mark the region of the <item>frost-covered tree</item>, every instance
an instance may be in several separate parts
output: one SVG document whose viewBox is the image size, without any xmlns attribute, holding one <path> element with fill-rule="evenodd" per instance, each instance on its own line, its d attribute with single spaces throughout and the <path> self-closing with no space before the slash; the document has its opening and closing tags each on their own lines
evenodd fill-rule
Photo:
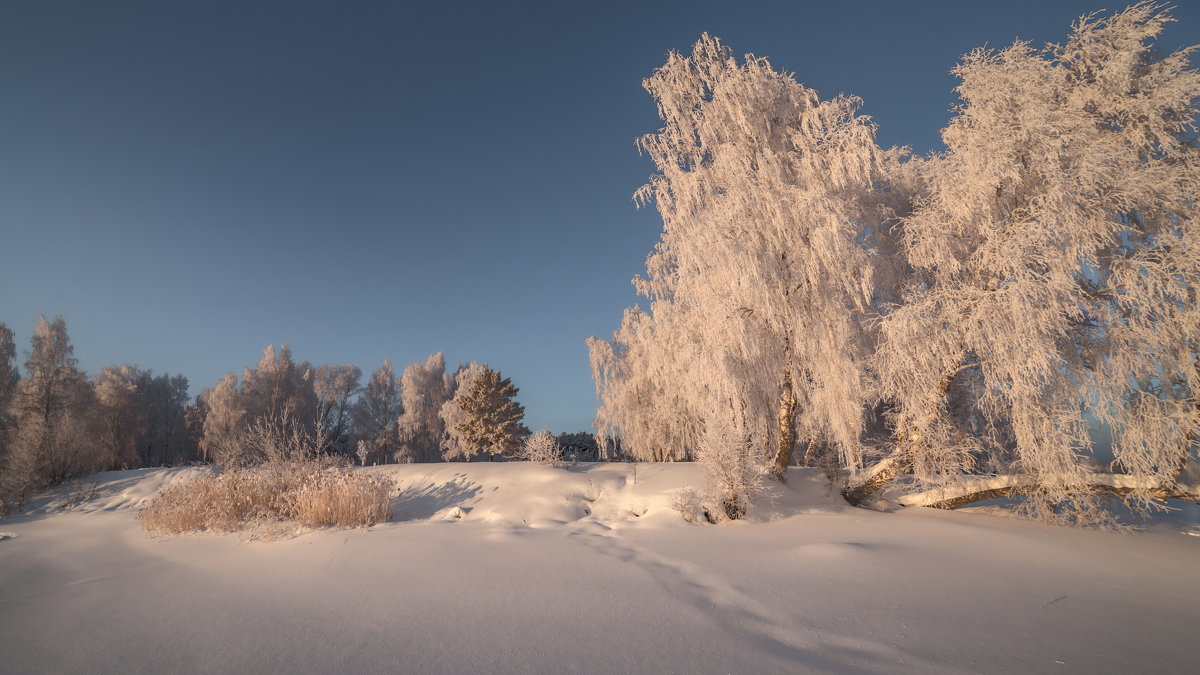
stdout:
<svg viewBox="0 0 1200 675">
<path fill-rule="evenodd" d="M 138 383 L 139 397 L 145 418 L 144 434 L 140 443 L 140 466 L 167 466 L 184 464 L 199 458 L 197 441 L 191 438 L 188 431 L 187 416 L 189 409 L 188 391 L 189 385 L 186 376 L 165 374 L 153 376 L 147 371 Z"/>
<path fill-rule="evenodd" d="M 367 384 L 355 402 L 351 412 L 356 450 L 363 449 L 362 463 L 393 461 L 395 454 L 401 449 L 398 433 L 398 421 L 402 413 L 402 400 L 399 380 L 395 376 L 391 362 L 387 360 L 373 372 Z"/>
<path fill-rule="evenodd" d="M 1140 499 L 1195 495 L 1178 486 L 1180 471 L 1195 454 L 1200 418 L 1197 208 L 1198 168 L 1195 117 L 1200 79 L 1189 63 L 1190 49 L 1163 55 L 1152 44 L 1170 18 L 1160 5 L 1141 3 L 1111 17 L 1083 17 L 1067 42 L 1038 51 L 1022 41 L 1002 51 L 977 50 L 959 64 L 961 108 L 944 134 L 947 152 L 920 160 L 875 148 L 871 128 L 849 96 L 823 101 L 758 58 L 739 64 L 717 40 L 704 36 L 689 57 L 674 55 L 645 84 L 658 100 L 665 127 L 641 141 L 660 170 L 639 195 L 656 201 L 665 229 L 637 289 L 651 300 L 648 310 L 631 308 L 611 341 L 588 341 L 599 396 L 598 427 L 645 459 L 697 457 L 716 470 L 719 485 L 735 485 L 762 461 L 780 476 L 798 440 L 852 474 L 844 494 L 855 503 L 902 474 L 923 490 L 906 502 L 950 506 L 997 494 L 1026 493 L 1055 508 L 1096 491 Z M 1088 418 L 1112 428 L 1115 462 L 1109 474 L 1090 470 Z"/>
<path fill-rule="evenodd" d="M 606 435 L 619 434 L 634 452 L 645 459 L 687 458 L 697 451 L 703 437 L 724 437 L 726 418 L 734 416 L 748 452 L 705 454 L 767 465 L 769 471 L 782 479 L 799 439 L 833 447 L 847 466 L 862 461 L 862 429 L 876 390 L 866 366 L 873 342 L 868 327 L 879 297 L 873 245 L 891 229 L 894 208 L 908 203 L 887 177 L 900 152 L 882 152 L 874 142 L 874 126 L 857 112 L 859 100 L 843 95 L 827 101 L 752 54 L 740 62 L 717 39 L 704 35 L 689 56 L 674 54 L 644 85 L 655 98 L 665 127 L 639 141 L 659 170 L 637 196 L 655 203 L 663 219 L 663 232 L 643 278 L 635 279 L 639 292 L 651 299 L 649 312 L 631 309 L 611 342 L 589 342 L 601 403 L 597 424 Z"/>
<path fill-rule="evenodd" d="M 467 418 L 458 428 L 464 443 L 487 452 L 489 461 L 494 461 L 494 455 L 512 453 L 519 448 L 523 439 L 529 434 L 529 430 L 523 425 L 524 407 L 514 399 L 519 392 L 509 378 L 502 378 L 500 372 L 487 367 L 477 376 L 468 390 L 459 394 L 458 402 Z"/>
<path fill-rule="evenodd" d="M 242 405 L 249 419 L 269 418 L 276 419 L 288 410 L 297 422 L 310 428 L 316 425 L 318 415 L 312 368 L 307 362 L 294 363 L 289 346 L 281 345 L 277 352 L 273 344 L 264 349 L 263 356 L 254 368 L 244 368 L 240 392 L 243 399 Z"/>
<path fill-rule="evenodd" d="M 93 380 L 96 402 L 93 412 L 99 427 L 99 440 L 103 453 L 102 458 L 104 463 L 113 468 L 128 468 L 140 466 L 139 446 L 146 435 L 146 412 L 142 397 L 141 385 L 149 374 L 134 366 L 125 365 L 105 367 Z"/>
<path fill-rule="evenodd" d="M 521 445 L 519 456 L 527 461 L 555 466 L 561 464 L 562 449 L 554 435 L 547 429 L 543 428 L 527 437 Z"/>
<path fill-rule="evenodd" d="M 58 315 L 52 323 L 42 317 L 36 322 L 25 367 L 26 375 L 18 384 L 12 405 L 16 420 L 5 461 L 2 489 L 4 502 L 19 505 L 27 501 L 35 490 L 96 469 L 101 463 L 89 412 L 93 402 L 93 393 L 84 373 L 77 368 L 73 349 L 62 317 Z"/>
<path fill-rule="evenodd" d="M 636 307 L 626 310 L 621 325 L 613 334 L 611 341 L 594 338 L 588 338 L 589 354 L 600 404 L 595 418 L 601 437 L 608 441 L 602 451 L 612 455 L 611 443 L 619 437 L 625 452 L 636 459 L 647 461 L 691 461 L 703 430 L 702 419 L 691 393 L 698 384 L 692 379 L 704 372 L 701 362 L 704 356 L 700 342 L 691 339 L 683 324 L 674 320 L 673 303 L 668 300 L 656 300 L 651 305 L 651 313 Z"/>
<path fill-rule="evenodd" d="M 998 494 L 1029 493 L 1051 504 L 1071 504 L 1078 493 L 1099 491 L 1146 498 L 1170 494 L 1197 438 L 1200 377 L 1196 364 L 1200 315 L 1197 308 L 1200 256 L 1196 213 L 1200 159 L 1194 137 L 1200 74 L 1189 66 L 1189 49 L 1161 56 L 1152 45 L 1170 16 L 1159 5 L 1141 3 L 1109 17 L 1084 16 L 1065 43 L 1038 50 L 1023 41 L 998 51 L 982 49 L 969 53 L 954 71 L 959 78 L 960 111 L 943 133 L 947 154 L 925 165 L 928 188 L 919 209 L 904 221 L 904 253 L 918 274 L 903 303 L 881 323 L 884 339 L 875 363 L 894 411 L 897 451 L 847 495 L 859 499 L 906 469 L 928 488 L 925 502 L 951 505 Z M 1087 427 L 1088 415 L 1111 427 L 1118 475 L 1094 473 L 1085 459 L 1093 450 Z M 964 481 L 964 474 L 999 474 Z"/>
<path fill-rule="evenodd" d="M 403 410 L 398 422 L 398 428 L 403 458 L 408 461 L 419 462 L 431 462 L 440 461 L 442 456 L 441 446 L 445 431 L 440 413 L 443 405 L 451 398 L 453 384 L 445 369 L 445 361 L 443 353 L 439 352 L 428 357 L 425 362 L 413 362 L 406 367 L 401 378 L 401 391 Z"/>
<path fill-rule="evenodd" d="M 352 364 L 336 365 L 321 364 L 312 370 L 312 384 L 316 405 L 317 425 L 321 427 L 329 444 L 328 451 L 344 454 L 350 454 L 351 450 L 350 436 L 352 400 L 359 390 L 362 373 L 360 368 Z"/>
<path fill-rule="evenodd" d="M 7 445 L 6 440 L 12 424 L 12 414 L 11 405 L 19 379 L 19 371 L 16 364 L 16 351 L 13 332 L 0 321 L 0 466 L 3 466 Z"/>
<path fill-rule="evenodd" d="M 238 438 L 248 421 L 243 401 L 238 392 L 236 375 L 228 372 L 218 384 L 202 393 L 200 407 L 204 409 L 203 422 L 203 435 L 199 445 L 205 458 L 222 466 L 231 467 L 241 466 L 241 450 Z"/>
<path fill-rule="evenodd" d="M 487 368 L 487 364 L 473 361 L 465 365 L 459 364 L 452 381 L 451 397 L 443 404 L 439 413 L 445 433 L 442 448 L 442 458 L 447 461 L 465 460 L 470 461 L 471 457 L 480 450 L 479 446 L 474 446 L 467 442 L 459 428 L 468 420 L 468 415 L 460 405 L 458 393 L 470 391 L 475 381 Z"/>
<path fill-rule="evenodd" d="M 747 514 L 750 504 L 761 491 L 769 465 L 761 460 L 759 450 L 754 447 L 753 436 L 745 427 L 745 421 L 738 410 L 732 407 L 725 411 L 715 411 L 706 421 L 702 438 L 696 454 L 697 461 L 704 467 L 707 485 L 705 510 L 708 520 L 714 522 L 741 519 Z"/>
</svg>

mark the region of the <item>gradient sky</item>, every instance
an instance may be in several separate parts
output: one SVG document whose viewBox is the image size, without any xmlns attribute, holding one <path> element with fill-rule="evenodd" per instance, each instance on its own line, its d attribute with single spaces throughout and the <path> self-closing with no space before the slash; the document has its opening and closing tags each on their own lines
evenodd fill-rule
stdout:
<svg viewBox="0 0 1200 675">
<path fill-rule="evenodd" d="M 25 349 L 37 314 L 63 314 L 83 369 L 125 362 L 189 377 L 193 394 L 257 360 L 266 344 L 290 344 L 298 361 L 358 364 L 367 374 L 387 357 L 400 367 L 440 349 L 450 362 L 487 361 L 519 385 L 529 425 L 567 431 L 590 428 L 595 402 L 583 338 L 609 334 L 636 297 L 628 280 L 642 267 L 662 225 L 653 209 L 635 210 L 630 196 L 653 169 L 634 147 L 634 139 L 659 127 L 653 101 L 639 86 L 671 49 L 685 51 L 703 31 L 718 35 L 739 54 L 753 51 L 826 96 L 855 93 L 878 124 L 880 143 L 934 151 L 954 100 L 949 69 L 971 47 L 1062 40 L 1076 16 L 1102 7 L 1098 0 L 975 2 L 316 2 L 125 2 L 32 0 L 0 3 L 0 315 Z M 1200 43 L 1200 3 L 1180 2 L 1162 47 Z"/>
</svg>

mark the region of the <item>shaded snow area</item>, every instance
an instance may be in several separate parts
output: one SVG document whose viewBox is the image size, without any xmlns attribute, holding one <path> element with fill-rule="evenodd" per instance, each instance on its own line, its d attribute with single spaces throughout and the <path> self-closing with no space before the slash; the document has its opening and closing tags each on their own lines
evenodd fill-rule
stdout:
<svg viewBox="0 0 1200 675">
<path fill-rule="evenodd" d="M 847 507 L 818 473 L 794 469 L 787 487 L 775 486 L 749 522 L 722 525 L 688 524 L 670 504 L 679 489 L 704 485 L 698 468 L 689 464 L 640 464 L 604 464 L 557 468 L 522 463 L 405 465 L 371 468 L 395 479 L 394 520 L 365 530 L 319 530 L 269 538 L 240 534 L 150 537 L 137 526 L 138 508 L 159 489 L 201 469 L 162 469 L 100 474 L 84 491 L 67 487 L 0 523 L 0 672 L 363 672 L 472 673 L 503 672 L 764 673 L 827 672 L 918 673 L 962 672 L 1071 673 L 1196 672 L 1200 618 L 1200 537 L 1182 535 L 1197 523 L 1197 511 L 1177 512 L 1167 526 L 1132 535 L 1059 528 L 993 515 L 913 509 L 883 513 Z"/>
</svg>

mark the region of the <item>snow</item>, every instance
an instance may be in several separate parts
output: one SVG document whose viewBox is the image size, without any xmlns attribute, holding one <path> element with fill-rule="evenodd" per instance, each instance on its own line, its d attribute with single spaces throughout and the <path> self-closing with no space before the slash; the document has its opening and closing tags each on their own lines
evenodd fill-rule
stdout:
<svg viewBox="0 0 1200 675">
<path fill-rule="evenodd" d="M 72 486 L 38 501 L 30 511 L 0 522 L 0 670 L 7 672 L 608 672 L 1099 672 L 1185 672 L 1195 666 L 1195 626 L 1200 625 L 1199 540 L 1200 509 L 1177 511 L 1163 528 L 1135 535 L 1062 528 L 981 514 L 913 508 L 887 514 L 847 507 L 816 471 L 793 469 L 787 487 L 775 486 L 745 522 L 717 526 L 687 524 L 669 504 L 678 489 L 703 486 L 703 475 L 694 464 L 589 464 L 560 468 L 522 463 L 446 463 L 372 467 L 396 480 L 395 520 L 366 530 L 319 530 L 268 539 L 244 534 L 150 537 L 135 521 L 139 506 L 164 486 L 205 469 L 158 469 L 98 474 L 95 494 L 70 511 L 57 510 Z"/>
</svg>

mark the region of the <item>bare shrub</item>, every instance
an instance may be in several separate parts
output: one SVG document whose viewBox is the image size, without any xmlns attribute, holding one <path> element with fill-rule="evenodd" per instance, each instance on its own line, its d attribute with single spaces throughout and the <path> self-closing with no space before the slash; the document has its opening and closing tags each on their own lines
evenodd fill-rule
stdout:
<svg viewBox="0 0 1200 675">
<path fill-rule="evenodd" d="M 87 482 L 77 481 L 63 500 L 59 503 L 57 508 L 62 511 L 68 511 L 76 508 L 85 502 L 94 498 L 99 491 L 100 483 L 98 480 L 94 479 Z"/>
<path fill-rule="evenodd" d="M 546 464 L 553 466 L 559 466 L 561 462 L 562 449 L 557 440 L 548 429 L 541 429 L 527 438 L 522 445 L 519 456 L 531 462 Z"/>
<path fill-rule="evenodd" d="M 326 456 L 323 451 L 330 445 L 325 431 L 319 424 L 314 430 L 301 423 L 291 408 L 286 408 L 278 414 L 257 419 L 238 437 L 242 447 L 244 461 L 269 465 L 300 464 Z"/>
<path fill-rule="evenodd" d="M 700 444 L 696 451 L 696 458 L 704 468 L 707 480 L 704 509 L 706 519 L 713 523 L 742 519 L 748 514 L 751 503 L 764 492 L 763 480 L 768 470 L 767 458 L 761 445 L 756 446 L 740 419 L 716 415 L 707 420 Z"/>
<path fill-rule="evenodd" d="M 690 523 L 698 523 L 703 514 L 702 500 L 693 488 L 683 488 L 672 494 L 670 504 L 673 509 L 679 512 L 684 519 Z"/>
</svg>

